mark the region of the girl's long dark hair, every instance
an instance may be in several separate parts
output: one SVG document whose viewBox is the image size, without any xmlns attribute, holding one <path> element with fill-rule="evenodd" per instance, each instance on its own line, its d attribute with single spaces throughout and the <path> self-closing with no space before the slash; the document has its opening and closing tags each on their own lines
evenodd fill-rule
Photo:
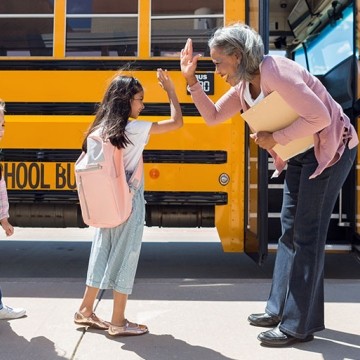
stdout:
<svg viewBox="0 0 360 360">
<path fill-rule="evenodd" d="M 136 78 L 130 76 L 116 75 L 113 79 L 106 92 L 103 99 L 98 108 L 94 121 L 88 130 L 82 145 L 82 150 L 87 151 L 86 139 L 89 134 L 100 128 L 102 128 L 101 135 L 104 140 L 109 140 L 111 144 L 119 148 L 125 148 L 130 142 L 126 134 L 125 129 L 126 126 L 131 113 L 131 100 L 133 99 L 134 95 L 143 90 L 142 86 Z"/>
</svg>

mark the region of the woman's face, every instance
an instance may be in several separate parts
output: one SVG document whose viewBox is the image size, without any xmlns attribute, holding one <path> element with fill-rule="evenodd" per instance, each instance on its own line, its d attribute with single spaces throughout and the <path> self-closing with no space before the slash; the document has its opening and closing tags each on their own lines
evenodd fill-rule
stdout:
<svg viewBox="0 0 360 360">
<path fill-rule="evenodd" d="M 232 86 L 235 86 L 239 81 L 237 71 L 238 67 L 240 63 L 241 59 L 237 54 L 227 55 L 222 52 L 220 48 L 215 47 L 210 49 L 210 53 L 212 60 L 216 67 L 215 72 L 219 74 L 224 80 Z"/>
<path fill-rule="evenodd" d="M 145 107 L 143 103 L 144 96 L 144 92 L 143 91 L 139 91 L 141 92 L 136 93 L 131 100 L 131 110 L 130 117 L 135 119 L 138 118 L 138 117 L 141 112 Z"/>
</svg>

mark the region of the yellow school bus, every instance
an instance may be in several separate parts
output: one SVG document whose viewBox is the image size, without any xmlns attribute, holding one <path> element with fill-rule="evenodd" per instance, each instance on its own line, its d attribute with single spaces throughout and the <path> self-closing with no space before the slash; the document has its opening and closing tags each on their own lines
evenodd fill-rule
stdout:
<svg viewBox="0 0 360 360">
<path fill-rule="evenodd" d="M 282 182 L 275 183 L 268 180 L 273 168 L 269 156 L 248 141 L 248 130 L 240 114 L 214 127 L 207 127 L 191 100 L 179 68 L 179 54 L 189 36 L 193 39 L 195 51 L 203 55 L 199 63 L 197 76 L 205 91 L 214 102 L 228 89 L 228 85 L 214 74 L 214 67 L 209 56 L 207 41 L 216 27 L 239 21 L 248 23 L 259 31 L 264 39 L 267 51 L 274 51 L 302 62 L 308 67 L 308 43 L 316 36 L 326 37 L 330 30 L 325 26 L 342 26 L 344 20 L 337 14 L 351 7 L 354 20 L 355 6 L 352 1 L 342 1 L 334 7 L 329 0 L 312 1 L 298 0 L 275 1 L 213 0 L 173 1 L 153 0 L 116 1 L 110 0 L 40 0 L 24 1 L 2 0 L 0 4 L 0 96 L 6 103 L 6 133 L 1 145 L 0 158 L 8 188 L 11 222 L 18 227 L 83 227 L 74 178 L 74 163 L 79 155 L 84 133 L 94 116 L 95 111 L 112 76 L 119 70 L 137 77 L 145 88 L 145 108 L 140 119 L 156 121 L 169 117 L 169 107 L 165 93 L 156 81 L 156 68 L 167 69 L 175 82 L 184 117 L 184 127 L 172 133 L 152 136 L 144 152 L 145 170 L 146 225 L 165 227 L 216 227 L 224 251 L 249 252 L 261 263 L 269 250 L 275 249 L 279 234 Z M 328 249 L 349 251 L 357 246 L 358 221 L 356 168 L 354 170 L 334 214 L 329 233 Z M 337 69 L 339 62 L 334 61 L 324 72 L 311 71 L 328 82 L 330 87 L 336 88 L 327 73 Z M 354 46 L 348 56 L 353 67 L 356 50 Z M 355 85 L 351 89 L 351 109 L 355 103 Z M 352 122 L 357 121 L 356 114 L 351 110 Z M 355 69 L 351 76 L 353 82 L 356 78 Z M 314 68 L 318 69 L 323 64 L 315 63 Z M 320 26 L 313 26 L 311 20 Z"/>
</svg>

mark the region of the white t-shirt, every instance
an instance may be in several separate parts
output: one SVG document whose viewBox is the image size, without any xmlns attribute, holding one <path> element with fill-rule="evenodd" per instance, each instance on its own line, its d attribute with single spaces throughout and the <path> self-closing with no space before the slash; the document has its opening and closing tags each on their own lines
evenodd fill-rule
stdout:
<svg viewBox="0 0 360 360">
<path fill-rule="evenodd" d="M 126 134 L 131 143 L 126 146 L 124 153 L 124 164 L 126 171 L 131 172 L 135 170 L 136 166 L 149 139 L 149 132 L 153 122 L 137 120 L 133 120 L 129 121 L 126 127 Z"/>
<path fill-rule="evenodd" d="M 264 94 L 262 90 L 256 99 L 253 99 L 251 95 L 249 86 L 249 82 L 247 80 L 246 85 L 244 91 L 244 98 L 247 104 L 251 107 L 258 103 L 259 102 L 264 99 Z"/>
</svg>

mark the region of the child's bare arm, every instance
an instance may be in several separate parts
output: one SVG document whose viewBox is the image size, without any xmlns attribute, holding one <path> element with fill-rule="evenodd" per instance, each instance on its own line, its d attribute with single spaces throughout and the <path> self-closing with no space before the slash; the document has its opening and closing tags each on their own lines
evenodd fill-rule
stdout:
<svg viewBox="0 0 360 360">
<path fill-rule="evenodd" d="M 177 97 L 174 84 L 167 72 L 161 69 L 157 69 L 157 78 L 161 87 L 166 91 L 168 96 L 170 105 L 171 113 L 171 119 L 165 120 L 153 123 L 150 132 L 152 134 L 158 134 L 163 133 L 181 128 L 183 125 L 183 120 L 181 108 Z"/>
</svg>

